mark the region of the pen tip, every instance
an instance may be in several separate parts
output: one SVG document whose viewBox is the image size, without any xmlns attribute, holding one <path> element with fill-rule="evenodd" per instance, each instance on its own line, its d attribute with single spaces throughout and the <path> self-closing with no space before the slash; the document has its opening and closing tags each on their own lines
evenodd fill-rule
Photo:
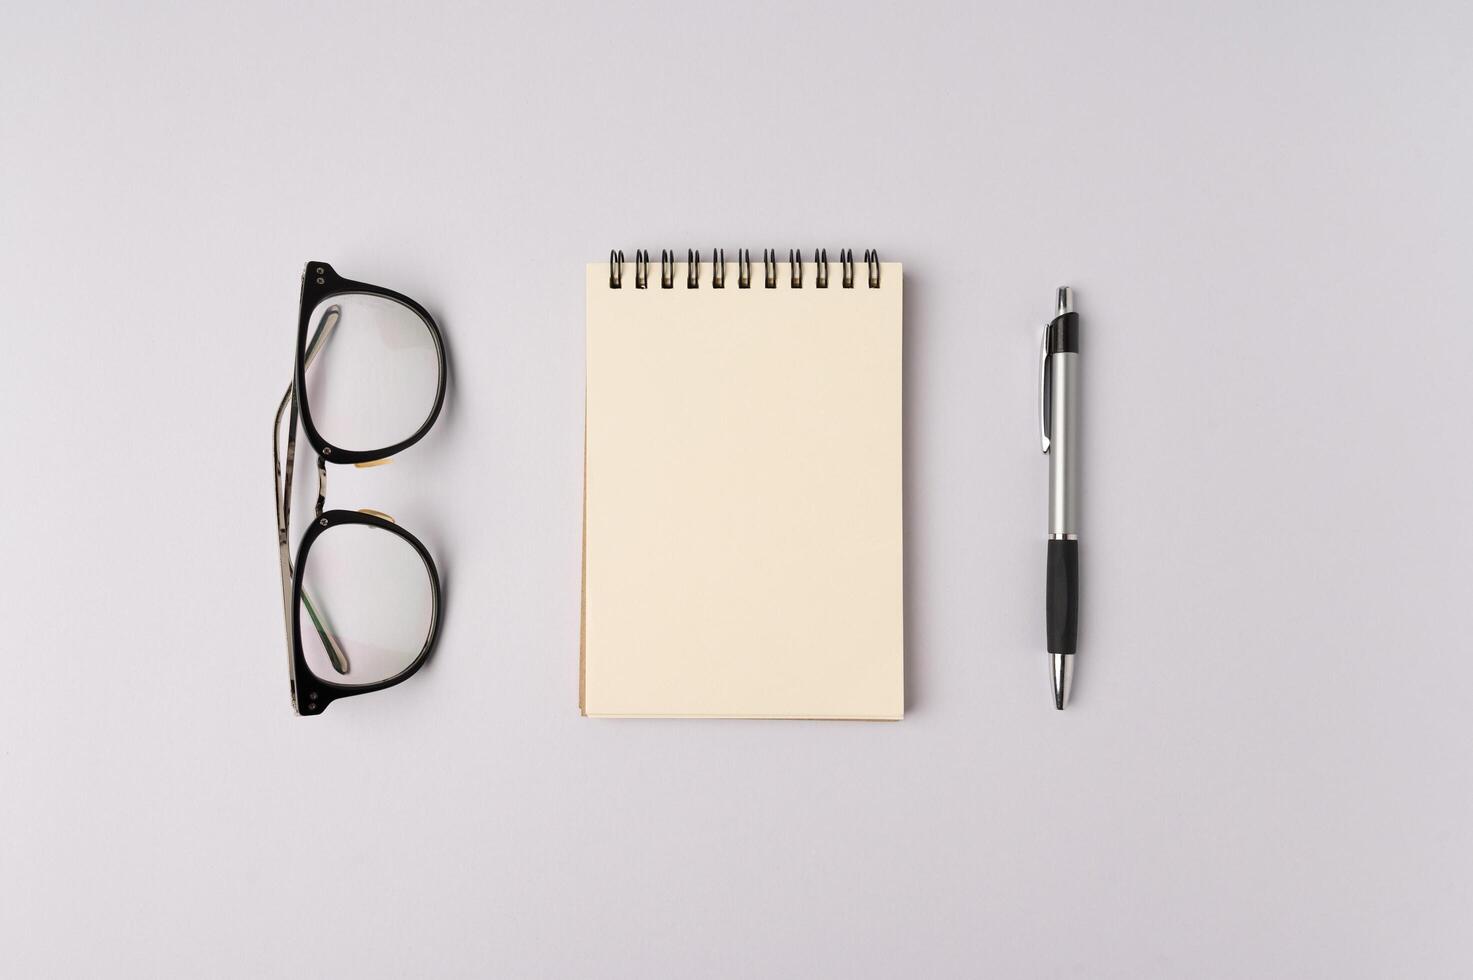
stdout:
<svg viewBox="0 0 1473 980">
<path fill-rule="evenodd" d="M 1074 655 L 1068 654 L 1051 654 L 1052 666 L 1052 678 L 1055 706 L 1057 710 L 1062 710 L 1068 705 L 1072 686 L 1072 678 L 1074 666 Z"/>
<path fill-rule="evenodd" d="M 1056 316 L 1074 312 L 1074 308 L 1072 292 L 1072 288 L 1067 286 L 1058 287 L 1057 296 Z"/>
</svg>

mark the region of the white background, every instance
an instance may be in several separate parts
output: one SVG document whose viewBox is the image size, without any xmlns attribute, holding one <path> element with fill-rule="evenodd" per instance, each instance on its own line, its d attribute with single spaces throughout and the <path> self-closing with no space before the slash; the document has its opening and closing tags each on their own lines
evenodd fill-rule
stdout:
<svg viewBox="0 0 1473 980">
<path fill-rule="evenodd" d="M 1473 19 L 1466 4 L 1048 4 L 314 5 L 4 3 L 0 44 L 0 421 L 6 453 L 0 574 L 0 975 L 13 976 L 975 977 L 1459 977 L 1473 972 L 1465 931 L 1473 901 L 1468 404 Z M 588 721 L 576 713 L 582 413 L 583 264 L 608 248 L 875 247 L 906 267 L 908 718 L 899 724 Z M 438 655 L 411 683 L 298 720 L 288 709 L 266 427 L 289 377 L 300 272 L 308 258 L 415 296 L 440 318 L 453 360 L 452 396 L 433 436 L 386 468 L 331 473 L 328 504 L 392 512 L 439 556 L 449 603 Z M 1074 284 L 1084 324 L 1087 446 L 1082 647 L 1074 705 L 1053 711 L 1042 644 L 1045 469 L 1034 418 L 1038 332 L 1061 282 Z"/>
</svg>

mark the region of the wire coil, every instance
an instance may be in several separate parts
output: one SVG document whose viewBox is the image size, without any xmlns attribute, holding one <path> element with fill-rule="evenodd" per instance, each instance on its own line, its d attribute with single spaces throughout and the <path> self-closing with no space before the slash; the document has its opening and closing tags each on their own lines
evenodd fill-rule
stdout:
<svg viewBox="0 0 1473 980">
<path fill-rule="evenodd" d="M 863 254 L 867 288 L 881 289 L 881 264 L 877 250 L 867 248 Z M 828 289 L 830 280 L 828 250 L 816 248 L 813 253 L 815 288 Z M 778 289 L 779 249 L 763 249 L 764 283 L 766 289 Z M 661 249 L 660 288 L 675 289 L 676 251 Z M 854 289 L 856 265 L 852 248 L 839 251 L 841 288 Z M 648 289 L 650 274 L 650 253 L 640 248 L 635 253 L 635 289 Z M 622 289 L 625 258 L 623 250 L 611 250 L 609 260 L 609 289 Z M 752 288 L 751 250 L 739 249 L 737 255 L 737 287 L 743 289 Z M 687 289 L 699 288 L 703 270 L 700 250 L 687 249 Z M 726 284 L 726 263 L 724 249 L 712 249 L 711 288 L 722 289 Z M 804 266 L 799 249 L 789 249 L 790 276 L 787 288 L 804 289 Z"/>
</svg>

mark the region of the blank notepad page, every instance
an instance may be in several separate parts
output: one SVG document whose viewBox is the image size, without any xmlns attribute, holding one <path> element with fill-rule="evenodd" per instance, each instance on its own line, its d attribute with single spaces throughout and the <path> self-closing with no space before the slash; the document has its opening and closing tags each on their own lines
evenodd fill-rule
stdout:
<svg viewBox="0 0 1473 980">
<path fill-rule="evenodd" d="M 815 266 L 804 263 L 802 287 L 793 287 L 788 263 L 778 263 L 775 288 L 757 271 L 749 288 L 739 288 L 736 263 L 726 263 L 725 288 L 713 289 L 710 263 L 694 288 L 678 263 L 669 289 L 655 275 L 640 289 L 629 274 L 613 289 L 607 262 L 586 267 L 587 355 L 583 629 L 581 705 L 587 715 L 898 719 L 903 715 L 902 352 L 902 274 L 900 264 L 882 263 L 878 288 L 870 286 L 861 263 L 852 288 L 843 288 L 836 263 L 827 288 L 815 288 Z"/>
</svg>

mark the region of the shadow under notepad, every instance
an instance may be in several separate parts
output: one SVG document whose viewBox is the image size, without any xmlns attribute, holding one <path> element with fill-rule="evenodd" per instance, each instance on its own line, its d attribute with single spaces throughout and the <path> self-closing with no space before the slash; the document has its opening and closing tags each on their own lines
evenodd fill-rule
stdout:
<svg viewBox="0 0 1473 980">
<path fill-rule="evenodd" d="M 923 702 L 922 670 L 924 662 L 923 646 L 917 624 L 922 592 L 916 585 L 916 571 L 919 567 L 918 510 L 922 475 L 922 461 L 918 459 L 919 435 L 923 427 L 919 358 L 924 342 L 924 287 L 908 267 L 904 272 L 902 307 L 902 405 L 903 582 L 904 706 L 908 713 Z"/>
</svg>

